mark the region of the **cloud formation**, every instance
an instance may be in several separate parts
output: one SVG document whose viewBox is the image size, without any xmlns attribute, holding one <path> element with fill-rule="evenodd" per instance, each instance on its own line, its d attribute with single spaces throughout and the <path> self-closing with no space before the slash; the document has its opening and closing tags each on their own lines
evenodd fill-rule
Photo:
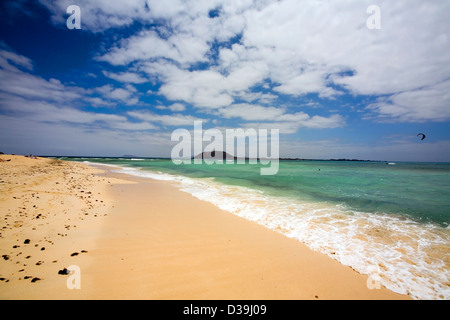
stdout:
<svg viewBox="0 0 450 320">
<path fill-rule="evenodd" d="M 392 101 L 412 96 L 424 99 L 431 98 L 438 103 L 438 98 L 430 96 L 433 86 L 441 87 L 450 75 L 450 64 L 445 53 L 450 50 L 448 13 L 450 9 L 449 1 L 441 0 L 426 3 L 416 0 L 402 2 L 380 1 L 382 20 L 381 30 L 369 30 L 366 26 L 368 1 L 286 1 L 244 1 L 232 4 L 222 1 L 187 1 L 165 4 L 160 1 L 130 1 L 127 5 L 105 2 L 81 2 L 80 6 L 87 11 L 85 21 L 88 29 L 97 32 L 116 26 L 128 25 L 135 20 L 150 23 L 161 20 L 165 23 L 147 29 L 120 41 L 96 59 L 118 66 L 131 66 L 147 73 L 149 77 L 157 77 L 162 83 L 158 92 L 171 100 L 180 100 L 201 108 L 217 108 L 231 105 L 265 83 L 271 83 L 270 93 L 274 98 L 280 95 L 299 96 L 316 93 L 319 97 L 333 99 L 346 92 L 358 95 L 388 95 L 387 100 Z M 391 117 L 391 121 L 441 121 L 443 115 L 447 120 L 449 115 L 432 111 L 420 119 L 422 107 L 412 104 L 404 108 L 396 103 L 385 103 L 368 109 L 384 118 Z M 56 9 L 65 5 L 64 0 L 52 5 L 44 2 L 56 15 Z M 210 18 L 210 10 L 216 10 L 217 14 Z M 96 19 L 91 18 L 91 12 L 95 12 Z M 201 63 L 209 64 L 206 69 Z"/>
<path fill-rule="evenodd" d="M 450 2 L 446 0 L 377 1 L 381 14 L 381 30 L 366 28 L 367 7 L 375 3 L 368 0 L 282 0 L 248 0 L 236 1 L 214 0 L 159 0 L 101 1 L 80 0 L 76 3 L 81 9 L 81 30 L 71 31 L 98 36 L 98 42 L 89 53 L 88 68 L 73 71 L 81 75 L 71 77 L 49 72 L 41 74 L 30 58 L 0 43 L 0 115 L 5 119 L 20 119 L 34 125 L 47 123 L 59 128 L 65 126 L 73 132 L 91 131 L 106 137 L 121 131 L 123 139 L 143 141 L 138 134 L 143 132 L 167 138 L 167 130 L 173 127 L 192 125 L 194 120 L 202 120 L 210 125 L 250 128 L 278 128 L 282 134 L 299 137 L 306 131 L 313 130 L 334 134 L 337 130 L 350 130 L 352 125 L 399 124 L 417 124 L 444 123 L 450 121 L 450 55 L 450 18 Z M 54 29 L 65 28 L 66 8 L 73 3 L 69 0 L 38 0 L 48 10 Z"/>
<path fill-rule="evenodd" d="M 391 95 L 387 98 L 383 98 L 377 103 L 370 104 L 367 109 L 375 113 L 375 119 L 379 121 L 394 122 L 416 122 L 439 121 L 448 121 L 450 118 L 450 80 L 446 80 L 435 85 L 425 87 L 414 90 L 405 91 Z"/>
<path fill-rule="evenodd" d="M 86 111 L 82 109 L 84 105 L 107 106 L 112 104 L 106 100 L 120 101 L 128 105 L 138 100 L 132 97 L 137 90 L 128 84 L 125 88 L 115 88 L 111 85 L 90 89 L 64 85 L 58 80 L 52 78 L 48 80 L 30 73 L 33 67 L 31 60 L 14 52 L 2 50 L 0 54 L 0 104 L 2 113 L 10 116 L 14 116 L 34 122 L 49 123 L 63 123 L 81 126 L 89 129 L 96 128 L 103 128 L 125 130 L 143 130 L 156 129 L 157 127 L 148 123 L 140 123 L 130 122 L 125 115 Z M 100 97 L 94 95 L 99 93 Z"/>
</svg>

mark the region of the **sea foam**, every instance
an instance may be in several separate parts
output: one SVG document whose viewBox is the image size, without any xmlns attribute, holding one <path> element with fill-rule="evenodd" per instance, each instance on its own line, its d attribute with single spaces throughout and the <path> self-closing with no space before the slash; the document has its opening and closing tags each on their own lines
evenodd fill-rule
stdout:
<svg viewBox="0 0 450 320">
<path fill-rule="evenodd" d="M 421 224 L 405 217 L 380 213 L 371 213 L 354 211 L 342 205 L 337 205 L 324 202 L 306 202 L 296 199 L 270 196 L 259 190 L 219 183 L 212 178 L 197 179 L 158 172 L 122 167 L 118 172 L 159 180 L 172 181 L 183 191 L 188 193 L 199 199 L 210 202 L 224 210 L 282 233 L 303 243 L 313 250 L 323 253 L 363 274 L 370 274 L 376 271 L 378 281 L 387 288 L 397 293 L 410 295 L 413 299 L 450 299 L 450 276 L 449 271 L 450 249 L 449 244 L 450 230 L 430 224 Z"/>
</svg>

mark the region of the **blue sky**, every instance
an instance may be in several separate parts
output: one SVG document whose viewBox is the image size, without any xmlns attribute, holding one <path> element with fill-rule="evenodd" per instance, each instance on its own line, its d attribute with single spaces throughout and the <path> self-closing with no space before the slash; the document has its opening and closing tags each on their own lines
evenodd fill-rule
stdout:
<svg viewBox="0 0 450 320">
<path fill-rule="evenodd" d="M 329 1 L 325 0 L 283 1 L 227 1 L 217 0 L 177 1 L 136 0 L 124 1 L 51 0 L 23 1 L 2 1 L 0 7 L 0 151 L 19 154 L 113 156 L 125 155 L 169 157 L 172 148 L 171 133 L 178 128 L 193 129 L 194 120 L 202 120 L 204 128 L 263 128 L 280 130 L 280 156 L 306 158 L 348 158 L 407 161 L 450 161 L 450 3 L 446 1 Z M 68 5 L 78 5 L 81 13 L 81 29 L 69 30 L 66 25 Z M 380 7 L 380 29 L 369 29 L 365 22 L 372 16 L 366 10 L 371 4 Z M 423 142 L 415 135 L 424 132 L 427 137 Z"/>
</svg>

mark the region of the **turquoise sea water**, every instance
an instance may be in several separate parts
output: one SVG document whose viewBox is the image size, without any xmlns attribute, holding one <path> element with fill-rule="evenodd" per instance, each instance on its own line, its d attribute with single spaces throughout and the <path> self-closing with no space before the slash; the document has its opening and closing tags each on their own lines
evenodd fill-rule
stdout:
<svg viewBox="0 0 450 320">
<path fill-rule="evenodd" d="M 112 165 L 122 172 L 152 178 L 172 181 L 182 190 L 232 213 L 261 224 L 303 242 L 312 249 L 322 252 L 381 283 L 395 292 L 410 294 L 414 299 L 450 299 L 450 163 L 403 163 L 344 161 L 280 161 L 278 174 L 270 176 L 260 176 L 260 165 L 240 164 L 186 165 L 174 165 L 170 159 L 70 158 L 71 160 Z"/>
</svg>

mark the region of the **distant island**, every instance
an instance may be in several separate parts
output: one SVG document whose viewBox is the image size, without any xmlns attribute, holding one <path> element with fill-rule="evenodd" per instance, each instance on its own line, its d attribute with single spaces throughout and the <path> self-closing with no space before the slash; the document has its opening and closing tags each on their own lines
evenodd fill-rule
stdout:
<svg viewBox="0 0 450 320">
<path fill-rule="evenodd" d="M 203 152 L 191 158 L 194 159 L 213 159 L 232 160 L 237 160 L 238 158 L 227 153 L 223 151 L 214 151 L 210 152 Z"/>
<path fill-rule="evenodd" d="M 351 159 L 344 158 L 334 159 L 314 159 L 296 158 L 281 158 L 278 160 L 284 160 L 303 161 L 347 161 L 366 162 L 381 162 L 383 161 L 375 160 L 369 160 Z"/>
<path fill-rule="evenodd" d="M 242 158 L 236 157 L 230 154 L 223 151 L 214 151 L 210 152 L 203 152 L 191 158 L 192 159 L 213 159 L 232 160 L 243 159 L 247 160 L 251 159 L 248 157 Z M 348 159 L 347 158 L 331 159 L 316 159 L 296 158 L 280 158 L 277 160 L 290 161 L 343 161 L 366 162 L 379 162 L 381 161 L 373 160 Z"/>
<path fill-rule="evenodd" d="M 204 152 L 193 157 L 190 159 L 211 159 L 234 160 L 242 159 L 247 160 L 251 159 L 248 157 L 243 158 L 241 157 L 236 157 L 230 154 L 223 151 L 213 151 L 211 152 Z M 110 159 L 131 158 L 154 159 L 166 159 L 170 160 L 172 158 L 164 157 L 138 156 L 134 155 L 130 155 L 126 155 L 118 156 L 60 156 L 38 155 L 41 157 L 45 157 L 56 158 L 60 157 L 69 158 L 101 158 Z M 341 158 L 335 159 L 336 158 L 326 159 L 319 159 L 299 158 L 283 157 L 277 159 L 280 161 L 331 161 L 342 162 L 346 161 L 361 162 L 389 162 L 384 160 L 366 160 L 345 158 Z M 266 160 L 276 160 L 271 158 L 263 158 Z M 255 160 L 260 160 L 259 158 Z"/>
</svg>

